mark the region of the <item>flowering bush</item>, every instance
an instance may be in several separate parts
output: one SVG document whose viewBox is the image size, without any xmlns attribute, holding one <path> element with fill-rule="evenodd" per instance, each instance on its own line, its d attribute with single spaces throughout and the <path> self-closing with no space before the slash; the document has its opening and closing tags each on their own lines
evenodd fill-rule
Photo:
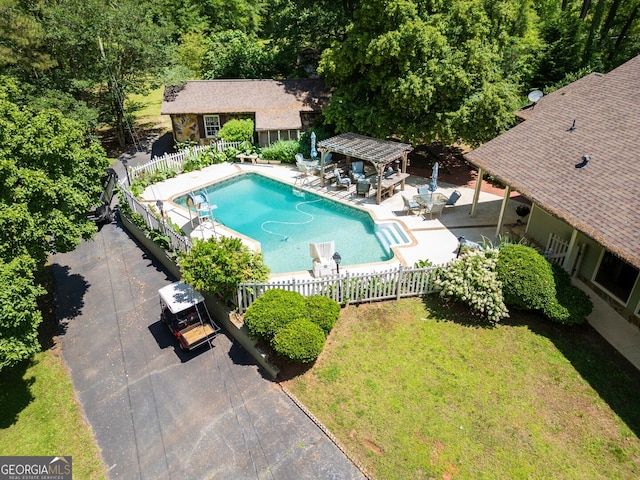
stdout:
<svg viewBox="0 0 640 480">
<path fill-rule="evenodd" d="M 508 311 L 503 300 L 502 285 L 497 276 L 496 267 L 498 256 L 498 250 L 490 249 L 486 250 L 470 250 L 463 254 L 452 263 L 445 267 L 439 269 L 434 283 L 435 289 L 441 297 L 448 298 L 468 305 L 472 311 L 485 318 L 492 323 L 497 323 L 503 318 L 508 317 Z"/>
</svg>

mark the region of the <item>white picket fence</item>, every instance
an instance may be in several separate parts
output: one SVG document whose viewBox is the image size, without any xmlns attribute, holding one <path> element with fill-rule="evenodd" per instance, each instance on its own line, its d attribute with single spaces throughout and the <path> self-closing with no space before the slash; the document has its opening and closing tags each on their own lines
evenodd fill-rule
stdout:
<svg viewBox="0 0 640 480">
<path fill-rule="evenodd" d="M 132 181 L 141 175 L 152 174 L 158 171 L 169 170 L 173 170 L 177 172 L 182 172 L 184 164 L 189 157 L 197 154 L 203 151 L 210 150 L 221 152 L 231 147 L 238 148 L 244 142 L 230 142 L 218 141 L 209 145 L 199 145 L 185 148 L 184 150 L 174 153 L 164 155 L 159 157 L 155 157 L 147 163 L 131 167 L 127 167 L 129 172 L 128 178 Z"/>
<path fill-rule="evenodd" d="M 547 245 L 544 251 L 544 257 L 552 263 L 555 263 L 559 265 L 563 265 L 566 256 L 569 248 L 569 242 L 564 240 L 553 233 L 550 233 L 548 240 Z"/>
<path fill-rule="evenodd" d="M 447 265 L 441 265 L 437 267 L 401 267 L 380 272 L 362 273 L 351 273 L 347 271 L 344 275 L 310 279 L 293 279 L 261 283 L 246 283 L 238 286 L 236 304 L 239 313 L 244 313 L 253 301 L 269 289 L 281 289 L 297 292 L 304 296 L 323 295 L 333 299 L 342 305 L 425 295 L 434 292 L 434 270 Z"/>
</svg>

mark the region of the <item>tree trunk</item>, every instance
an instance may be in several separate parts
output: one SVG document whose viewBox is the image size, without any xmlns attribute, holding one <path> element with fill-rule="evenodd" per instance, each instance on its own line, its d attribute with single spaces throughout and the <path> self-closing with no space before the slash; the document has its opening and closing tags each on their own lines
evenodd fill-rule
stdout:
<svg viewBox="0 0 640 480">
<path fill-rule="evenodd" d="M 617 51 L 621 43 L 626 36 L 633 23 L 637 16 L 640 8 L 640 5 L 636 5 L 631 13 L 628 18 L 617 39 L 614 47 L 611 52 L 610 57 Z"/>
<path fill-rule="evenodd" d="M 582 8 L 580 14 L 579 18 L 582 19 L 584 19 L 588 13 L 589 7 L 590 9 L 591 0 L 583 0 Z"/>
<path fill-rule="evenodd" d="M 613 1 L 606 18 L 603 26 L 600 32 L 600 39 L 601 41 L 608 37 L 610 31 L 614 24 L 618 8 L 620 6 L 621 0 L 613 0 Z"/>
<path fill-rule="evenodd" d="M 593 57 L 596 46 L 598 35 L 604 12 L 605 0 L 599 0 L 596 6 L 588 36 L 583 53 L 582 65 L 585 67 L 589 65 Z"/>
</svg>

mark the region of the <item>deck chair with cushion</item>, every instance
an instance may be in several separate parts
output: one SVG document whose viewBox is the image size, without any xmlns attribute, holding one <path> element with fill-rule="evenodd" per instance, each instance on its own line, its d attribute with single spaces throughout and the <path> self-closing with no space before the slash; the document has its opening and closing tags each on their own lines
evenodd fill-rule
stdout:
<svg viewBox="0 0 640 480">
<path fill-rule="evenodd" d="M 347 189 L 349 189 L 351 185 L 351 179 L 347 177 L 342 177 L 338 169 L 334 169 L 334 174 L 336 181 L 336 186 L 339 187 L 343 187 Z"/>
<path fill-rule="evenodd" d="M 445 202 L 439 202 L 437 203 L 430 203 L 425 205 L 425 214 L 428 214 L 430 219 L 433 219 L 434 214 L 438 215 L 442 214 L 443 210 L 445 206 Z"/>
<path fill-rule="evenodd" d="M 414 211 L 420 211 L 422 207 L 419 203 L 403 195 L 402 195 L 404 206 L 404 210 L 405 210 L 407 214 L 409 214 Z"/>
<path fill-rule="evenodd" d="M 444 204 L 447 206 L 451 206 L 455 205 L 455 204 L 461 196 L 461 195 L 460 191 L 456 190 L 450 195 L 450 196 L 446 203 Z"/>
<path fill-rule="evenodd" d="M 362 161 L 353 161 L 351 164 L 351 178 L 353 182 L 357 182 L 358 180 L 363 179 L 365 178 L 364 167 L 364 162 Z"/>
<path fill-rule="evenodd" d="M 371 186 L 371 182 L 367 179 L 361 179 L 357 181 L 356 186 L 356 194 L 359 195 L 363 195 L 366 197 L 369 193 Z"/>
</svg>

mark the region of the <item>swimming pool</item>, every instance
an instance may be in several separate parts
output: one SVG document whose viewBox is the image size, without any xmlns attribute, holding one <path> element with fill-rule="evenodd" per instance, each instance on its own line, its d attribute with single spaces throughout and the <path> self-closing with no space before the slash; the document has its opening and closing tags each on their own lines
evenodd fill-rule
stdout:
<svg viewBox="0 0 640 480">
<path fill-rule="evenodd" d="M 392 245 L 410 242 L 408 237 L 397 223 L 376 224 L 368 213 L 352 207 L 291 186 L 256 173 L 245 173 L 210 185 L 196 192 L 204 192 L 209 199 L 209 203 L 218 206 L 213 212 L 216 220 L 231 229 L 260 242 L 265 261 L 273 273 L 281 273 L 308 270 L 312 268 L 312 259 L 309 253 L 309 243 L 335 241 L 335 247 L 342 257 L 341 265 L 354 265 L 385 261 L 393 258 Z M 175 203 L 186 208 L 187 194 L 174 199 Z"/>
</svg>

